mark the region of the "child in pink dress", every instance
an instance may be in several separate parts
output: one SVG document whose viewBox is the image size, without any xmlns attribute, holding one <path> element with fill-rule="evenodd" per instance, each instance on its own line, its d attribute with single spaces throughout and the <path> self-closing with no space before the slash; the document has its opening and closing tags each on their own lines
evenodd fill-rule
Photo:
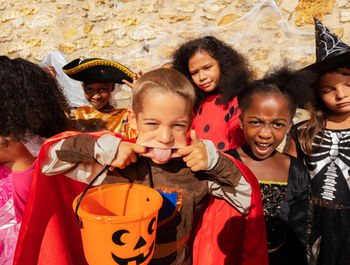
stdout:
<svg viewBox="0 0 350 265">
<path fill-rule="evenodd" d="M 15 248 L 20 227 L 23 212 L 25 204 L 25 200 L 29 187 L 28 183 L 31 179 L 33 172 L 34 164 L 24 171 L 13 172 L 7 167 L 4 164 L 0 163 L 0 254 L 0 264 L 5 265 L 12 264 L 12 261 Z"/>
<path fill-rule="evenodd" d="M 0 56 L 0 104 L 2 108 L 0 115 L 0 236 L 0 265 L 12 264 L 13 257 L 21 221 L 35 166 L 35 161 L 41 145 L 46 138 L 63 131 L 68 127 L 68 121 L 64 112 L 68 105 L 62 92 L 53 77 L 39 66 L 21 58 L 11 59 L 5 56 Z"/>
<path fill-rule="evenodd" d="M 12 196 L 12 185 L 10 175 L 10 170 L 0 162 L 0 254 L 0 264 L 9 264 L 5 262 L 9 256 L 13 255 L 13 249 L 15 245 L 18 232 L 17 225 L 14 212 Z"/>
</svg>

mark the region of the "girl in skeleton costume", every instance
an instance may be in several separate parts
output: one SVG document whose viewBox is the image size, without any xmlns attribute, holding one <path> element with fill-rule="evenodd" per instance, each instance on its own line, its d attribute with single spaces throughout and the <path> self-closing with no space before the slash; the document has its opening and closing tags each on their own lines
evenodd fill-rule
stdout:
<svg viewBox="0 0 350 265">
<path fill-rule="evenodd" d="M 238 95 L 238 101 L 241 109 L 240 122 L 247 143 L 240 147 L 225 151 L 244 163 L 254 174 L 258 180 L 261 188 L 267 236 L 269 259 L 269 265 L 280 265 L 309 264 L 311 255 L 310 256 L 311 213 L 312 207 L 310 189 L 310 178 L 304 164 L 294 157 L 280 153 L 276 149 L 282 141 L 291 127 L 297 104 L 301 104 L 305 97 L 303 88 L 312 80 L 312 74 L 301 72 L 296 73 L 286 68 L 282 68 L 260 80 L 254 81 Z"/>
<path fill-rule="evenodd" d="M 316 28 L 316 50 L 317 62 L 302 70 L 310 70 L 318 75 L 318 79 L 313 88 L 313 100 L 308 107 L 310 114 L 310 120 L 298 124 L 293 127 L 288 153 L 297 156 L 303 160 L 310 174 L 314 209 L 312 236 L 313 241 L 320 240 L 317 264 L 338 265 L 349 264 L 350 256 L 350 178 L 349 174 L 350 166 L 350 47 L 331 34 L 327 28 L 315 18 Z"/>
</svg>

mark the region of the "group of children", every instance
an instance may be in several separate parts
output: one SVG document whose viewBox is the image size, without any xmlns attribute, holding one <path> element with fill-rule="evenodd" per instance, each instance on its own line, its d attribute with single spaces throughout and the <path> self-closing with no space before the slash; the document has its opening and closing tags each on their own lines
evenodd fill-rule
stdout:
<svg viewBox="0 0 350 265">
<path fill-rule="evenodd" d="M 6 216 L 0 224 L 0 233 L 7 234 L 0 242 L 1 257 L 11 265 L 15 239 L 9 235 L 16 235 L 21 225 L 13 264 L 87 264 L 83 252 L 80 234 L 71 205 L 73 200 L 107 164 L 112 166 L 97 179 L 96 185 L 120 182 L 131 182 L 156 187 L 168 204 L 160 209 L 154 254 L 149 264 L 347 264 L 350 256 L 350 183 L 348 154 L 350 129 L 350 47 L 331 34 L 316 18 L 316 63 L 298 71 L 283 67 L 275 69 L 260 80 L 254 80 L 245 58 L 228 45 L 212 36 L 192 40 L 179 47 L 173 57 L 173 69 L 160 68 L 133 78 L 132 72 L 122 65 L 105 59 L 76 59 L 62 68 L 71 78 L 82 81 L 86 99 L 94 106 L 69 109 L 62 93 L 54 78 L 38 66 L 21 59 L 0 58 L 0 86 L 3 91 L 1 119 L 3 125 L 0 134 L 1 190 L 6 192 L 7 197 L 0 197 L 0 216 Z M 115 84 L 123 82 L 132 86 L 132 110 L 116 110 L 108 103 Z M 292 122 L 297 106 L 307 107 L 311 118 L 293 126 Z M 288 134 L 287 154 L 280 153 L 277 148 Z"/>
</svg>

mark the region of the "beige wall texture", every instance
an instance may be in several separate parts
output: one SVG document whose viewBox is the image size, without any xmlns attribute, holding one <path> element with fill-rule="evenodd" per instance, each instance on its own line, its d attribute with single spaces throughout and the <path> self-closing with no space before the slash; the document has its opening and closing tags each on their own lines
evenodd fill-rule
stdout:
<svg viewBox="0 0 350 265">
<path fill-rule="evenodd" d="M 118 61 L 135 71 L 141 70 L 146 71 L 169 63 L 171 55 L 178 45 L 190 39 L 211 34 L 229 43 L 247 57 L 259 77 L 271 67 L 287 61 L 298 69 L 315 61 L 313 16 L 319 18 L 328 28 L 350 46 L 350 0 L 204 0 L 5 0 L 0 0 L 0 53 L 12 57 L 21 57 L 37 63 L 41 61 L 52 51 L 63 51 L 68 61 L 76 58 L 101 57 Z M 116 98 L 130 100 L 126 90 Z"/>
</svg>

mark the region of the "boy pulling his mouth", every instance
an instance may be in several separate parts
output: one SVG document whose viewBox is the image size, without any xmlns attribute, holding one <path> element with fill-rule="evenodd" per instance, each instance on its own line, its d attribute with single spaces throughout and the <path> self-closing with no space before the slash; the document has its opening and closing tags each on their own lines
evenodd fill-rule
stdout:
<svg viewBox="0 0 350 265">
<path fill-rule="evenodd" d="M 195 98 L 194 88 L 185 76 L 174 70 L 161 68 L 142 75 L 133 90 L 133 108 L 129 114 L 131 126 L 139 131 L 136 143 L 128 142 L 109 134 L 105 134 L 100 137 L 92 137 L 86 134 L 80 134 L 66 138 L 51 146 L 48 157 L 42 168 L 42 172 L 47 175 L 54 175 L 60 173 L 79 181 L 89 183 L 104 166 L 111 165 L 112 171 L 105 173 L 96 181 L 96 185 L 108 183 L 125 182 L 132 182 L 147 185 L 153 183 L 155 188 L 166 198 L 171 195 L 173 202 L 160 210 L 157 230 L 155 251 L 150 264 L 191 264 L 189 240 L 193 226 L 194 213 L 203 205 L 204 199 L 208 193 L 221 197 L 242 213 L 247 215 L 251 202 L 252 190 L 251 186 L 231 159 L 223 154 L 218 152 L 212 142 L 198 139 L 194 131 L 191 132 L 192 145 L 187 145 L 186 133 L 191 123 L 193 102 Z"/>
</svg>

